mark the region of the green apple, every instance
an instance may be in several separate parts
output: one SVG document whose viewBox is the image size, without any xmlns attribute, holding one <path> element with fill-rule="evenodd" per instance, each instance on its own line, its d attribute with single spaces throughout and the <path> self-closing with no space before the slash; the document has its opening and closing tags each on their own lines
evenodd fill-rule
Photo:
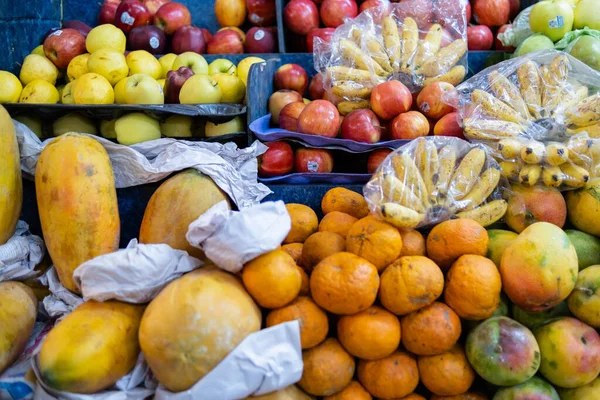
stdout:
<svg viewBox="0 0 600 400">
<path fill-rule="evenodd" d="M 127 78 L 124 85 L 124 99 L 126 104 L 164 104 L 164 94 L 161 85 L 154 79 L 150 76 L 145 74 L 136 74 Z"/>
<path fill-rule="evenodd" d="M 126 47 L 126 37 L 122 30 L 121 30 L 112 24 L 103 24 L 92 29 L 88 34 L 86 38 L 86 48 L 89 53 L 92 53 L 103 48 L 110 48 L 124 54 Z"/>
<path fill-rule="evenodd" d="M 238 116 L 227 122 L 219 124 L 214 123 L 209 121 L 206 122 L 205 131 L 205 137 L 213 137 L 225 135 L 235 133 L 245 132 L 246 130 L 244 126 L 244 123 L 241 117 Z"/>
<path fill-rule="evenodd" d="M 97 134 L 97 129 L 95 123 L 87 117 L 77 112 L 73 112 L 63 116 L 54 121 L 53 126 L 53 132 L 54 136 L 59 136 L 69 132 Z"/>
<path fill-rule="evenodd" d="M 114 87 L 114 96 L 115 96 L 114 100 L 116 104 L 126 104 L 125 93 L 126 82 L 128 78 L 128 76 L 117 83 Z"/>
<path fill-rule="evenodd" d="M 208 64 L 204 58 L 204 57 L 199 54 L 192 52 L 184 52 L 176 57 L 170 70 L 178 70 L 182 66 L 190 68 L 196 75 L 208 73 Z"/>
<path fill-rule="evenodd" d="M 0 103 L 15 103 L 19 101 L 19 98 L 22 91 L 23 87 L 21 83 L 17 77 L 13 74 L 9 72 L 5 71 L 0 71 L 0 87 L 2 87 L 2 91 L 0 91 Z"/>
<path fill-rule="evenodd" d="M 85 74 L 89 72 L 88 66 L 88 62 L 90 57 L 90 53 L 85 53 L 77 56 L 72 59 L 69 63 L 67 69 L 67 77 L 69 81 L 73 81 Z"/>
<path fill-rule="evenodd" d="M 144 50 L 137 50 L 129 53 L 126 58 L 126 61 L 129 68 L 129 75 L 140 74 L 146 74 L 150 76 L 154 79 L 160 79 L 162 75 L 162 67 L 161 65 L 154 55 Z"/>
<path fill-rule="evenodd" d="M 117 135 L 115 130 L 115 126 L 117 119 L 113 119 L 111 120 L 102 120 L 100 123 L 100 133 L 104 138 L 111 139 L 116 139 Z"/>
<path fill-rule="evenodd" d="M 536 34 L 526 39 L 517 49 L 515 53 L 516 56 L 522 56 L 529 53 L 538 51 L 546 49 L 554 49 L 554 44 L 551 39 L 544 35 L 540 34 Z"/>
<path fill-rule="evenodd" d="M 165 79 L 167 74 L 172 68 L 174 62 L 177 57 L 177 55 L 173 53 L 169 53 L 159 58 L 158 60 L 162 68 L 161 79 Z"/>
<path fill-rule="evenodd" d="M 591 29 L 600 30 L 600 5 L 597 0 L 581 0 L 576 6 L 574 10 L 574 29 L 582 29 L 587 26 Z"/>
<path fill-rule="evenodd" d="M 221 102 L 226 103 L 234 103 L 238 104 L 243 102 L 246 91 L 246 88 L 244 84 L 241 79 L 236 76 L 223 73 L 218 73 L 210 77 L 217 82 L 222 91 L 222 95 Z"/>
<path fill-rule="evenodd" d="M 26 55 L 22 65 L 19 77 L 22 84 L 26 85 L 32 82 L 32 81 L 40 79 L 48 82 L 54 85 L 57 80 L 59 71 L 53 63 L 48 58 L 35 54 Z"/>
<path fill-rule="evenodd" d="M 66 84 L 62 91 L 60 100 L 62 104 L 74 104 L 73 90 L 75 86 L 76 80 L 74 80 Z"/>
<path fill-rule="evenodd" d="M 40 45 L 35 48 L 34 48 L 30 54 L 34 54 L 39 55 L 45 57 L 46 57 L 44 52 L 43 45 Z"/>
<path fill-rule="evenodd" d="M 129 72 L 129 68 L 125 57 L 123 54 L 111 49 L 100 49 L 90 55 L 87 64 L 87 69 L 91 72 L 97 73 L 107 79 L 112 86 L 114 86 L 121 80 L 128 76 Z"/>
<path fill-rule="evenodd" d="M 222 91 L 217 82 L 209 76 L 205 74 L 196 74 L 187 79 L 182 87 L 179 95 L 180 103 L 183 104 L 203 104 L 220 103 L 222 98 Z"/>
<path fill-rule="evenodd" d="M 583 35 L 574 42 L 570 51 L 569 54 L 585 63 L 592 68 L 600 71 L 600 39 L 589 35 Z"/>
<path fill-rule="evenodd" d="M 194 122 L 192 117 L 183 115 L 173 115 L 169 117 L 160 125 L 162 136 L 179 138 L 188 137 L 192 137 L 192 127 Z"/>
<path fill-rule="evenodd" d="M 563 38 L 565 34 L 571 31 L 573 27 L 574 17 L 573 7 L 565 0 L 544 0 L 534 5 L 531 10 L 530 17 L 530 26 L 533 32 L 538 33 L 542 33 L 550 38 L 554 42 Z"/>
<path fill-rule="evenodd" d="M 265 62 L 265 60 L 261 58 L 253 56 L 245 58 L 238 63 L 237 70 L 237 76 L 243 81 L 245 85 L 247 85 L 247 81 L 250 68 L 253 64 L 258 63 Z"/>
<path fill-rule="evenodd" d="M 235 65 L 230 60 L 224 59 L 217 59 L 208 65 L 208 74 L 212 76 L 218 73 L 222 73 L 230 75 L 237 76 L 237 69 Z"/>
<path fill-rule="evenodd" d="M 42 119 L 38 116 L 34 114 L 20 114 L 12 118 L 26 125 L 39 139 L 43 138 L 43 126 Z"/>
<path fill-rule="evenodd" d="M 158 121 L 143 113 L 139 112 L 135 112 L 120 117 L 115 123 L 114 129 L 115 129 L 117 140 L 120 144 L 126 145 L 130 145 L 146 141 L 158 139 L 161 137 L 160 125 Z"/>
</svg>

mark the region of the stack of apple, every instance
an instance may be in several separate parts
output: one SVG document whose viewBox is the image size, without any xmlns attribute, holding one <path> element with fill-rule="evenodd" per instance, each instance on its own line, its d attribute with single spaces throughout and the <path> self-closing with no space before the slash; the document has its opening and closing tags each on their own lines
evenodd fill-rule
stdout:
<svg viewBox="0 0 600 400">
<path fill-rule="evenodd" d="M 520 13 L 520 0 L 471 0 L 473 4 L 467 8 L 467 20 L 471 22 L 471 8 L 473 11 L 473 20 L 474 24 L 470 24 L 467 29 L 468 50 L 494 50 L 512 52 L 514 48 L 504 46 L 498 38 L 499 34 L 504 32 L 512 25 L 508 24 Z"/>
<path fill-rule="evenodd" d="M 276 28 L 268 26 L 275 24 L 275 0 L 215 0 L 215 12 L 219 24 L 224 27 L 213 35 L 207 29 L 193 26 L 191 13 L 185 5 L 167 0 L 105 0 L 101 8 L 98 18 L 100 24 L 112 23 L 128 35 L 128 49 L 133 50 L 145 50 L 155 54 L 164 54 L 167 50 L 169 37 L 171 52 L 178 54 L 190 51 L 200 54 L 206 53 L 211 54 L 272 53 L 277 52 Z M 250 22 L 261 26 L 253 27 L 245 34 L 240 28 L 246 21 L 246 14 Z"/>
</svg>

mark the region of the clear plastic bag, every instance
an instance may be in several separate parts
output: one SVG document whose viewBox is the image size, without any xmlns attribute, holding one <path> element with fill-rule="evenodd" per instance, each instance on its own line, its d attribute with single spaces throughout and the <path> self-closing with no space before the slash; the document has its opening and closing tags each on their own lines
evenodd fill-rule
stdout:
<svg viewBox="0 0 600 400">
<path fill-rule="evenodd" d="M 505 176 L 510 180 L 532 186 L 539 183 L 565 190 L 583 186 L 595 173 L 597 163 L 594 156 L 600 132 L 600 74 L 568 54 L 556 51 L 541 51 L 500 63 L 483 71 L 457 87 L 455 91 L 445 96 L 443 100 L 456 107 L 463 124 L 465 137 L 470 141 L 484 144 L 498 160 Z"/>
<path fill-rule="evenodd" d="M 503 191 L 507 186 L 506 180 L 502 178 L 498 163 L 486 151 L 485 147 L 479 144 L 471 144 L 461 139 L 450 137 L 424 137 L 415 140 L 391 153 L 384 161 L 364 188 L 364 195 L 369 205 L 370 210 L 386 221 L 399 228 L 417 228 L 436 224 L 453 217 L 474 219 L 484 226 L 497 222 L 506 212 L 507 202 L 502 199 Z"/>
<path fill-rule="evenodd" d="M 434 2 L 426 0 L 408 0 L 365 10 L 357 17 L 348 21 L 337 28 L 329 44 L 315 37 L 314 56 L 315 69 L 325 76 L 324 84 L 328 99 L 344 109 L 365 108 L 372 90 L 377 84 L 390 79 L 400 80 L 415 93 L 423 86 L 434 81 L 446 81 L 455 85 L 461 82 L 467 72 L 466 11 L 467 0 L 452 0 L 441 2 Z"/>
</svg>

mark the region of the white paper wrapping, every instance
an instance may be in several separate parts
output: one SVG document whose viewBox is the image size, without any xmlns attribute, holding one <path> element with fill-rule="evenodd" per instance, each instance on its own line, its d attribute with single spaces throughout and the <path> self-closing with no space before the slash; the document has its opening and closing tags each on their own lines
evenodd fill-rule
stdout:
<svg viewBox="0 0 600 400">
<path fill-rule="evenodd" d="M 300 380 L 303 368 L 302 355 L 300 340 L 300 330 L 298 321 L 291 321 L 268 328 L 251 334 L 226 357 L 219 365 L 187 391 L 175 393 L 170 392 L 160 385 L 156 392 L 155 400 L 232 400 L 241 399 L 251 395 L 260 395 L 282 389 Z"/>
<path fill-rule="evenodd" d="M 274 202 L 267 202 L 239 211 L 232 211 L 227 209 L 227 205 L 224 201 L 215 205 L 208 210 L 195 221 L 190 224 L 186 237 L 190 244 L 203 250 L 208 258 L 220 268 L 235 273 L 239 272 L 245 263 L 261 255 L 277 248 L 285 238 L 291 229 L 291 220 L 284 203 L 280 201 Z"/>
<path fill-rule="evenodd" d="M 215 184 L 228 194 L 235 204 L 241 209 L 258 203 L 271 192 L 267 187 L 257 181 L 258 166 L 256 157 L 266 151 L 267 147 L 256 140 L 249 148 L 239 149 L 235 143 L 221 144 L 217 143 L 184 141 L 166 138 L 140 143 L 130 146 L 124 146 L 94 135 L 88 135 L 100 142 L 107 151 L 112 163 L 117 188 L 124 188 L 159 181 L 176 171 L 193 168 L 211 177 Z M 42 150 L 52 139 L 42 141 L 25 125 L 13 119 L 20 147 L 22 172 L 27 175 L 34 176 L 37 160 Z"/>
<path fill-rule="evenodd" d="M 35 277 L 37 273 L 33 270 L 42 260 L 45 253 L 45 246 L 41 238 L 30 233 L 28 224 L 19 220 L 14 234 L 5 244 L 0 246 L 0 281 L 16 280 L 21 281 Z"/>
</svg>

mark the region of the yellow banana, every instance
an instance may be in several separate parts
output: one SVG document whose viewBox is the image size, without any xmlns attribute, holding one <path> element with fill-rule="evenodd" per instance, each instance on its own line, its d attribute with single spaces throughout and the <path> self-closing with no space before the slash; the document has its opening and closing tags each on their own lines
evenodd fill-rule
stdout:
<svg viewBox="0 0 600 400">
<path fill-rule="evenodd" d="M 495 200 L 478 208 L 468 211 L 461 212 L 456 215 L 460 218 L 466 218 L 474 220 L 484 227 L 488 226 L 500 220 L 505 214 L 507 210 L 508 204 L 505 200 Z"/>
<path fill-rule="evenodd" d="M 401 64 L 401 68 L 404 69 L 408 67 L 410 61 L 413 57 L 418 45 L 419 37 L 419 33 L 417 24 L 414 19 L 410 17 L 406 17 L 403 22 L 402 37 L 402 45 Z"/>
<path fill-rule="evenodd" d="M 520 141 L 512 139 L 503 139 L 498 142 L 497 147 L 498 151 L 504 160 L 511 160 L 517 158 L 520 154 L 521 147 L 522 145 Z"/>
<path fill-rule="evenodd" d="M 431 77 L 424 79 L 424 87 L 432 83 L 439 82 L 446 82 L 456 86 L 461 83 L 466 75 L 466 71 L 465 67 L 461 65 L 456 65 L 451 70 L 444 74 L 435 77 Z"/>
<path fill-rule="evenodd" d="M 548 113 L 555 109 L 560 102 L 564 100 L 561 95 L 565 87 L 568 76 L 568 72 L 569 64 L 567 56 L 563 54 L 556 57 L 544 72 L 543 76 L 544 80 L 544 89 L 542 101 L 547 114 Z"/>
<path fill-rule="evenodd" d="M 418 141 L 415 153 L 416 165 L 420 172 L 426 187 L 428 197 L 431 202 L 435 201 L 436 196 L 435 189 L 435 182 L 439 168 L 439 162 L 437 149 L 434 143 L 423 138 Z"/>
<path fill-rule="evenodd" d="M 338 103 L 337 107 L 339 112 L 342 116 L 346 116 L 351 112 L 360 109 L 366 109 L 370 108 L 370 102 L 367 100 L 359 100 L 357 101 L 343 101 Z"/>
<path fill-rule="evenodd" d="M 456 164 L 457 157 L 456 150 L 451 146 L 449 145 L 444 147 L 440 150 L 438 154 L 439 166 L 437 177 L 436 186 L 437 191 L 440 196 L 445 196 L 449 188 L 450 181 L 454 172 Z"/>
<path fill-rule="evenodd" d="M 418 227 L 420 223 L 424 221 L 424 214 L 419 213 L 411 209 L 395 203 L 384 203 L 381 207 L 381 213 L 385 221 L 401 229 L 412 229 Z"/>
<path fill-rule="evenodd" d="M 475 89 L 471 94 L 471 98 L 473 105 L 478 106 L 483 114 L 498 120 L 514 122 L 515 123 L 524 123 L 527 121 L 522 117 L 511 107 L 499 100 L 489 93 L 479 89 Z"/>
<path fill-rule="evenodd" d="M 371 72 L 354 68 L 347 67 L 343 66 L 332 66 L 327 68 L 327 74 L 329 78 L 333 81 L 347 81 L 368 82 L 372 82 L 373 85 L 381 81 L 375 77 Z"/>
<path fill-rule="evenodd" d="M 560 167 L 556 166 L 546 166 L 543 168 L 542 175 L 543 181 L 546 186 L 551 187 L 557 188 L 561 186 L 563 182 L 564 178 L 563 173 Z"/>
<path fill-rule="evenodd" d="M 545 155 L 546 149 L 542 142 L 535 141 L 531 141 L 524 144 L 521 148 L 520 152 L 521 158 L 525 163 L 530 164 L 537 164 L 541 163 Z"/>
<path fill-rule="evenodd" d="M 561 143 L 551 143 L 546 146 L 546 155 L 545 162 L 552 166 L 559 166 L 565 163 L 569 158 L 569 152 L 568 147 Z"/>
<path fill-rule="evenodd" d="M 517 76 L 521 94 L 528 108 L 531 115 L 536 119 L 541 118 L 542 94 L 542 84 L 539 71 L 535 62 L 531 61 L 528 61 L 517 68 Z"/>
<path fill-rule="evenodd" d="M 570 162 L 579 165 L 585 165 L 589 164 L 590 158 L 588 157 L 588 153 L 590 149 L 594 144 L 594 140 L 583 137 L 577 137 L 570 139 L 567 145 L 569 152 L 568 156 Z"/>
<path fill-rule="evenodd" d="M 361 30 L 357 27 L 353 27 L 351 34 L 352 41 L 358 46 L 360 47 L 362 43 L 362 34 Z"/>
<path fill-rule="evenodd" d="M 386 71 L 390 73 L 393 71 L 388 55 L 387 55 L 383 46 L 379 41 L 370 35 L 363 39 L 366 45 L 366 48 L 369 52 L 373 60 L 377 63 Z"/>
<path fill-rule="evenodd" d="M 404 183 L 391 174 L 384 174 L 382 181 L 381 179 L 384 198 L 389 202 L 397 203 L 403 206 L 419 212 L 424 212 L 425 210 L 421 201 Z"/>
<path fill-rule="evenodd" d="M 457 208 L 464 211 L 471 210 L 477 207 L 486 200 L 498 185 L 501 175 L 500 171 L 494 167 L 491 167 L 483 172 L 474 186 L 467 196 L 466 196 L 457 203 Z"/>
<path fill-rule="evenodd" d="M 479 140 L 490 140 L 509 137 L 516 137 L 524 132 L 519 124 L 513 122 L 497 119 L 479 119 L 469 118 L 463 121 L 464 127 L 464 133 L 467 138 Z"/>
<path fill-rule="evenodd" d="M 341 55 L 346 59 L 353 62 L 360 70 L 373 71 L 376 75 L 383 76 L 389 74 L 366 53 L 354 43 L 352 41 L 345 39 L 341 39 L 339 42 L 339 47 Z"/>
<path fill-rule="evenodd" d="M 538 181 L 541 175 L 542 169 L 540 165 L 526 164 L 521 169 L 519 175 L 519 182 L 525 185 L 534 186 Z"/>
<path fill-rule="evenodd" d="M 492 91 L 496 97 L 518 112 L 524 119 L 532 119 L 526 104 L 517 87 L 505 76 L 497 71 L 492 71 L 488 77 L 488 82 L 490 85 Z"/>
<path fill-rule="evenodd" d="M 560 166 L 563 173 L 563 183 L 570 187 L 577 188 L 582 187 L 590 180 L 590 175 L 588 170 L 580 166 L 570 163 L 566 163 Z"/>
<path fill-rule="evenodd" d="M 420 173 L 412 157 L 407 154 L 397 154 L 392 159 L 392 165 L 396 173 L 396 177 L 401 181 L 414 193 L 420 198 L 425 208 L 430 208 L 426 186 Z"/>
<path fill-rule="evenodd" d="M 417 52 L 412 63 L 411 62 L 411 67 L 417 68 L 421 66 L 427 59 L 435 55 L 440 49 L 443 30 L 442 26 L 438 24 L 433 24 L 429 30 L 423 41 L 420 42 Z"/>
<path fill-rule="evenodd" d="M 514 161 L 500 161 L 499 165 L 501 169 L 501 174 L 506 178 L 511 181 L 518 181 L 519 179 L 520 167 L 518 163 Z"/>
<path fill-rule="evenodd" d="M 461 160 L 452 178 L 449 191 L 449 195 L 454 201 L 463 199 L 471 190 L 477 181 L 485 163 L 486 155 L 484 151 L 480 148 L 474 148 Z"/>
<path fill-rule="evenodd" d="M 391 63 L 393 67 L 399 68 L 401 64 L 401 57 L 402 51 L 400 37 L 398 30 L 398 26 L 396 22 L 392 16 L 389 15 L 382 19 L 382 32 L 383 42 Z"/>
<path fill-rule="evenodd" d="M 567 86 L 563 91 L 561 102 L 552 113 L 552 116 L 555 118 L 561 117 L 565 114 L 565 110 L 566 110 L 574 106 L 587 97 L 588 97 L 589 91 L 588 87 L 580 84 L 577 87 Z"/>
<path fill-rule="evenodd" d="M 369 99 L 373 88 L 369 85 L 365 85 L 361 83 L 353 81 L 337 81 L 332 87 L 332 93 L 341 99 Z"/>
<path fill-rule="evenodd" d="M 460 60 L 467 50 L 467 42 L 463 39 L 457 39 L 449 45 L 439 50 L 439 52 L 428 59 L 418 68 L 417 73 L 426 77 L 436 77 L 449 71 Z"/>
<path fill-rule="evenodd" d="M 600 92 L 586 98 L 574 106 L 567 109 L 565 114 L 567 125 L 574 125 L 578 127 L 583 127 L 596 124 L 600 119 Z"/>
<path fill-rule="evenodd" d="M 570 135 L 575 135 L 581 133 L 587 133 L 587 135 L 591 138 L 600 138 L 600 122 L 598 122 L 598 123 L 584 127 L 572 129 L 567 129 L 567 134 Z"/>
</svg>

